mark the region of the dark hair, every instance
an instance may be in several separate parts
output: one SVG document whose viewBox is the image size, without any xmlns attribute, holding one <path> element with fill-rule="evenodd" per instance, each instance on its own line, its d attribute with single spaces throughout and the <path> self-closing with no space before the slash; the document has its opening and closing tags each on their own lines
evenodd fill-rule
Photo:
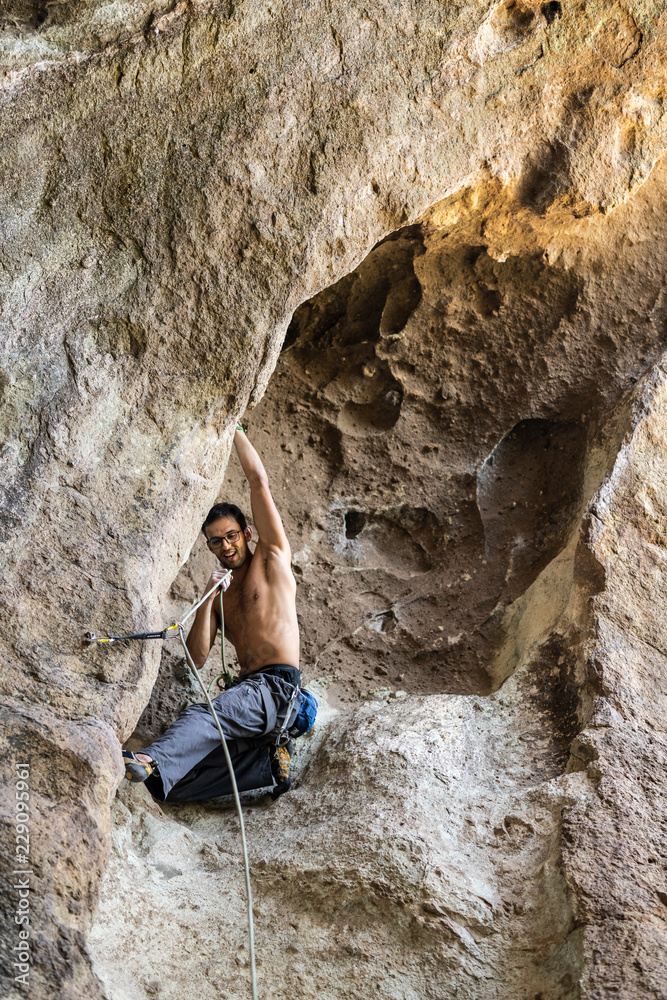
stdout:
<svg viewBox="0 0 667 1000">
<path fill-rule="evenodd" d="M 202 526 L 202 531 L 206 538 L 206 527 L 210 524 L 222 517 L 233 517 L 237 522 L 242 531 L 245 531 L 247 524 L 246 518 L 238 506 L 225 502 L 213 506 L 210 510 Z"/>
</svg>

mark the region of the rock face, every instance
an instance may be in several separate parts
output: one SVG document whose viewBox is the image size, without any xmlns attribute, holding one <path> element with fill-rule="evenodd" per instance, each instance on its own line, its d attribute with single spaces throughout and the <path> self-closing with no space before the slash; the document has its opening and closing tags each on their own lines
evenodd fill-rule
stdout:
<svg viewBox="0 0 667 1000">
<path fill-rule="evenodd" d="M 585 766 L 594 788 L 587 805 L 580 801 L 565 822 L 563 852 L 565 867 L 580 906 L 583 943 L 590 995 L 605 995 L 616 983 L 627 996 L 664 996 L 667 989 L 664 965 L 660 958 L 667 944 L 664 833 L 666 809 L 661 787 L 665 772 L 666 748 L 663 713 L 667 691 L 661 588 L 654 589 L 665 563 L 665 413 L 667 393 L 664 364 L 655 370 L 637 395 L 633 410 L 633 434 L 622 445 L 611 476 L 591 506 L 588 524 L 590 550 L 603 569 L 605 583 L 592 602 L 593 638 L 586 666 L 592 712 L 586 726 L 571 746 L 571 767 Z"/>
<path fill-rule="evenodd" d="M 339 672 L 348 690 L 369 691 L 384 677 L 412 692 L 490 692 L 516 665 L 503 643 L 513 605 L 568 542 L 617 449 L 622 426 L 616 417 L 645 364 L 661 356 L 666 336 L 660 260 L 667 251 L 659 226 L 638 224 L 665 195 L 662 170 L 633 202 L 593 225 L 589 219 L 555 232 L 532 217 L 533 236 L 542 236 L 543 252 L 507 234 L 501 256 L 493 220 L 509 218 L 520 228 L 521 211 L 497 191 L 482 190 L 433 207 L 422 223 L 387 238 L 353 273 L 300 308 L 295 315 L 271 387 L 249 419 L 249 431 L 265 456 L 290 531 L 300 592 L 306 660 L 329 675 Z M 225 483 L 225 495 L 246 496 L 233 464 Z M 621 316 L 619 302 L 632 302 L 637 315 Z"/>
<path fill-rule="evenodd" d="M 2 740 L 7 769 L 2 814 L 7 836 L 3 996 L 24 995 L 14 979 L 15 763 L 30 762 L 31 990 L 55 998 L 243 994 L 246 973 L 222 943 L 243 941 L 242 906 L 228 807 L 164 810 L 123 793 L 114 806 L 114 850 L 95 928 L 86 944 L 111 843 L 109 809 L 120 770 L 119 741 L 163 726 L 183 695 L 158 674 L 159 648 L 91 650 L 80 643 L 86 629 L 156 627 L 173 607 L 165 598 L 222 483 L 234 420 L 263 395 L 288 330 L 275 378 L 248 419 L 293 538 L 307 677 L 317 678 L 333 714 L 302 751 L 302 786 L 275 807 L 250 809 L 251 851 L 266 929 L 295 921 L 293 952 L 263 936 L 264 990 L 389 996 L 664 997 L 665 858 L 659 832 L 664 786 L 664 642 L 659 612 L 664 535 L 662 355 L 667 323 L 664 280 L 665 25 L 661 5 L 485 4 L 298 3 L 40 4 L 16 0 L 1 10 L 2 424 Z M 158 950 L 128 955 L 110 914 L 132 911 L 138 883 L 148 910 L 164 910 L 164 928 L 195 928 L 206 962 L 179 954 L 170 968 Z M 178 605 L 204 570 L 197 550 L 170 595 Z M 232 470 L 224 488 L 240 494 Z"/>
<path fill-rule="evenodd" d="M 297 311 L 271 385 L 247 424 L 263 455 L 293 543 L 305 656 L 303 667 L 338 713 L 319 722 L 318 743 L 300 749 L 301 785 L 275 809 L 258 798 L 249 809 L 261 927 L 262 989 L 271 997 L 284 987 L 305 996 L 484 996 L 492 979 L 496 996 L 560 998 L 612 995 L 617 983 L 626 997 L 664 996 L 665 872 L 660 798 L 651 791 L 666 757 L 655 707 L 664 705 L 665 680 L 648 579 L 659 575 L 662 549 L 665 373 L 659 366 L 636 384 L 645 362 L 662 354 L 665 329 L 656 259 L 664 257 L 649 205 L 664 202 L 663 172 L 659 170 L 630 204 L 602 219 L 577 223 L 539 255 L 516 244 L 504 262 L 479 247 L 481 221 L 465 212 L 465 230 L 444 235 L 437 222 L 463 211 L 456 198 L 377 247 L 354 273 Z M 131 983 L 158 983 L 164 996 L 215 995 L 220 969 L 213 951 L 220 875 L 210 876 L 209 857 L 224 855 L 224 879 L 237 870 L 223 909 L 234 914 L 235 948 L 244 944 L 239 862 L 228 858 L 236 823 L 229 811 L 149 807 L 126 791 L 116 810 L 119 833 L 92 943 L 95 966 L 112 998 L 133 996 Z M 158 974 L 150 959 L 121 964 L 117 935 L 107 933 L 118 899 L 130 900 L 124 868 L 142 873 L 140 893 L 161 937 L 171 919 L 190 934 L 193 904 L 178 894 L 178 911 L 155 886 L 167 849 L 176 887 L 197 884 L 195 954 L 185 973 Z M 136 734 L 140 746 L 169 721 L 162 709 L 183 695 L 164 670 Z M 199 545 L 174 587 L 176 596 L 207 578 L 211 556 Z M 235 463 L 231 463 L 222 496 L 249 505 Z M 638 303 L 642 334 L 617 311 L 627 301 Z M 634 622 L 650 623 L 648 660 L 634 635 Z M 270 933 L 282 916 L 290 926 L 288 951 Z M 230 996 L 244 996 L 245 980 L 235 972 L 223 983 Z M 503 203 L 481 195 L 478 201 L 499 218 Z"/>
</svg>

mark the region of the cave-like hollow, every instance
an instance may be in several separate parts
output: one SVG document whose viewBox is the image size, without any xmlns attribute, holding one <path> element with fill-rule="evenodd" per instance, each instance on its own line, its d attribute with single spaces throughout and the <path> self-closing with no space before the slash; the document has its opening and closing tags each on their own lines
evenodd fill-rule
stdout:
<svg viewBox="0 0 667 1000">
<path fill-rule="evenodd" d="M 469 213 L 465 194 L 435 207 L 420 222 L 385 237 L 353 272 L 301 305 L 292 318 L 275 372 L 261 401 L 244 419 L 263 460 L 292 545 L 305 682 L 314 686 L 326 707 L 316 736 L 297 751 L 297 788 L 274 813 L 261 794 L 246 795 L 257 904 L 262 977 L 269 990 L 270 971 L 303 996 L 486 996 L 474 983 L 489 975 L 503 984 L 499 996 L 575 1000 L 584 960 L 577 924 L 577 905 L 561 869 L 560 830 L 583 764 L 570 751 L 591 713 L 591 691 L 584 664 L 590 599 L 604 584 L 599 565 L 579 545 L 582 517 L 617 455 L 632 389 L 665 350 L 665 302 L 656 270 L 647 279 L 645 242 L 624 238 L 630 215 L 636 234 L 646 222 L 645 206 L 662 186 L 660 175 L 630 207 L 574 225 L 561 243 L 548 219 L 533 215 L 530 240 L 518 225 L 502 255 L 487 238 L 490 217 L 510 210 L 505 192 L 488 191 L 483 214 Z M 221 973 L 229 996 L 243 996 L 246 971 L 242 893 L 231 841 L 235 823 L 229 802 L 159 807 L 125 787 L 115 806 L 115 847 L 90 945 L 95 968 L 111 1000 L 126 1000 L 129 978 L 166 997 L 217 996 Z M 138 894 L 155 924 L 194 937 L 194 954 L 179 966 L 134 956 L 120 971 L 120 928 L 112 913 Z M 179 656 L 165 653 L 157 682 L 129 745 L 146 745 L 197 692 L 189 685 Z M 200 538 L 169 593 L 174 611 L 201 589 L 213 564 Z M 249 509 L 247 488 L 232 457 L 220 495 Z M 281 920 L 286 928 L 287 952 L 265 930 Z M 213 958 L 222 938 L 237 957 Z M 196 902 L 180 885 L 199 878 Z M 220 925 L 220 879 L 224 879 L 225 918 Z"/>
<path fill-rule="evenodd" d="M 292 544 L 305 678 L 324 677 L 335 704 L 354 705 L 381 688 L 411 693 L 489 694 L 508 672 L 498 661 L 507 642 L 508 610 L 578 533 L 583 512 L 613 460 L 618 446 L 618 417 L 636 381 L 663 352 L 666 333 L 663 297 L 632 260 L 643 255 L 625 241 L 623 212 L 583 222 L 571 246 L 558 247 L 555 224 L 532 217 L 542 242 L 513 235 L 510 252 L 500 256 L 481 241 L 490 215 L 513 209 L 497 191 L 482 213 L 465 215 L 456 225 L 442 223 L 467 211 L 465 194 L 434 207 L 420 223 L 389 234 L 354 271 L 298 307 L 289 326 L 278 363 L 262 402 L 245 416 L 249 433 L 262 456 Z M 139 723 L 137 738 L 153 737 L 178 705 L 184 677 L 179 658 L 167 656 L 150 702 Z M 181 602 L 204 583 L 213 561 L 199 538 L 170 595 Z M 249 494 L 232 457 L 220 495 L 249 510 Z M 645 318 L 640 325 L 641 303 L 619 324 L 622 294 L 645 300 Z M 599 265 L 612 239 L 626 245 L 612 268 Z M 623 284 L 635 273 L 638 287 L 630 293 Z"/>
</svg>

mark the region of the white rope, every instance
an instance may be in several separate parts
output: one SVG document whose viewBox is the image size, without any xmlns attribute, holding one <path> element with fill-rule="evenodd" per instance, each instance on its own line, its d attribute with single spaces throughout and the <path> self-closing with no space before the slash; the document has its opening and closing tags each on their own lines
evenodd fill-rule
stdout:
<svg viewBox="0 0 667 1000">
<path fill-rule="evenodd" d="M 186 659 L 201 688 L 219 733 L 231 781 L 240 828 L 245 874 L 248 916 L 250 965 L 252 1000 L 257 1000 L 256 968 L 255 957 L 253 905 L 246 837 L 242 810 L 233 766 L 223 731 L 211 700 L 209 692 L 205 686 L 187 646 L 184 635 L 184 624 L 215 591 L 219 589 L 224 581 L 231 575 L 232 571 L 227 569 L 226 574 L 197 602 L 193 605 L 183 618 L 164 630 L 164 634 L 151 637 L 169 638 L 166 633 L 177 630 L 182 644 Z M 222 658 L 223 671 L 226 670 L 224 650 L 224 613 L 221 589 L 220 599 Z M 140 638 L 140 636 L 127 636 L 98 639 L 91 633 L 90 641 L 101 642 L 113 642 L 122 639 Z"/>
<path fill-rule="evenodd" d="M 173 629 L 177 625 L 184 625 L 185 623 L 198 609 L 210 595 L 214 593 L 232 573 L 232 569 L 228 569 L 222 579 L 215 584 L 198 602 L 194 604 L 185 616 L 177 623 L 172 627 Z"/>
<path fill-rule="evenodd" d="M 180 638 L 188 664 L 196 677 L 203 692 L 219 733 L 232 784 L 233 791 L 239 822 L 244 862 L 248 912 L 249 944 L 252 1000 L 257 1000 L 256 970 L 255 961 L 254 932 L 253 905 L 248 856 L 243 815 L 234 770 L 224 734 L 210 697 L 185 642 L 183 623 L 220 584 L 218 583 L 188 614 L 178 625 Z M 224 644 L 224 625 L 221 642 Z"/>
</svg>

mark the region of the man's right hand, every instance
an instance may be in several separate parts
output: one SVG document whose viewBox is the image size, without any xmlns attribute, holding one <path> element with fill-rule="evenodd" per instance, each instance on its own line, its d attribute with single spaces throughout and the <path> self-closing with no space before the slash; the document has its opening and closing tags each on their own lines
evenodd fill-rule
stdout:
<svg viewBox="0 0 667 1000">
<path fill-rule="evenodd" d="M 213 571 L 203 593 L 208 593 L 216 584 L 220 584 L 223 592 L 227 590 L 232 581 L 232 577 L 226 569 L 217 569 Z M 218 591 L 214 591 L 210 596 L 210 599 L 215 598 Z"/>
</svg>

